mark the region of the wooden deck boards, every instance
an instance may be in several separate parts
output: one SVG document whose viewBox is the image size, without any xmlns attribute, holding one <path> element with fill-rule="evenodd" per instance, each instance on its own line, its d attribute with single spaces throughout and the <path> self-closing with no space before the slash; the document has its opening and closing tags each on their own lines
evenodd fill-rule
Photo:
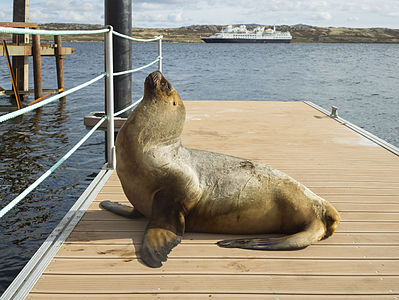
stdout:
<svg viewBox="0 0 399 300">
<path fill-rule="evenodd" d="M 162 268 L 154 269 L 146 267 L 138 260 L 145 220 L 129 220 L 99 209 L 99 202 L 105 199 L 127 203 L 118 179 L 114 173 L 29 294 L 27 299 L 127 299 L 133 297 L 140 299 L 307 299 L 399 299 L 399 157 L 386 150 L 302 102 L 246 102 L 186 101 L 187 119 L 182 141 L 185 146 L 224 153 L 264 162 L 291 175 L 334 204 L 341 214 L 342 220 L 335 235 L 305 249 L 297 251 L 257 251 L 219 248 L 214 242 L 232 236 L 224 235 L 187 233 L 181 244 L 175 248 Z"/>
</svg>

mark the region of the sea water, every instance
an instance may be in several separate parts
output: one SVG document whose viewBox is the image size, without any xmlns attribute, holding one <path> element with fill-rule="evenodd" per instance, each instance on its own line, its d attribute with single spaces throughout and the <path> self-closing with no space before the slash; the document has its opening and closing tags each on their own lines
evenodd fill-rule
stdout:
<svg viewBox="0 0 399 300">
<path fill-rule="evenodd" d="M 399 147 L 399 45 L 392 44 L 187 44 L 163 43 L 163 69 L 166 77 L 178 91 L 183 100 L 198 100 L 311 101 L 329 110 L 332 105 L 337 106 L 340 116 Z M 0 208 L 4 207 L 42 174 L 75 144 L 87 131 L 83 124 L 83 117 L 91 112 L 104 110 L 104 89 L 102 80 L 91 86 L 67 97 L 66 102 L 56 101 L 36 111 L 0 124 Z M 0 294 L 2 293 L 96 175 L 104 163 L 104 132 L 98 132 L 93 135 L 76 153 L 25 199 L 0 220 Z M 99 75 L 104 71 L 103 43 L 64 43 L 64 46 L 75 47 L 75 54 L 66 56 L 64 61 L 65 83 L 66 89 L 71 88 Z M 157 43 L 134 43 L 133 47 L 133 68 L 153 61 L 157 55 Z M 56 88 L 55 57 L 42 57 L 43 88 Z M 133 100 L 142 97 L 144 79 L 151 72 L 156 69 L 156 65 L 133 75 Z M 0 87 L 11 89 L 10 78 L 5 60 L 0 60 Z M 0 105 L 9 104 L 9 97 L 1 96 Z M 32 70 L 29 84 L 33 88 Z"/>
</svg>

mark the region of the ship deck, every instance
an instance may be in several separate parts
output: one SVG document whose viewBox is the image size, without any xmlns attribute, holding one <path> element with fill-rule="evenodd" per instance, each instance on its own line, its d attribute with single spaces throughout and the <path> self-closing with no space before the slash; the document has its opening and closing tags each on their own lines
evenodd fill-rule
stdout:
<svg viewBox="0 0 399 300">
<path fill-rule="evenodd" d="M 332 203 L 340 212 L 342 219 L 336 232 L 332 237 L 298 251 L 260 251 L 220 248 L 214 243 L 231 235 L 187 233 L 180 245 L 173 249 L 167 262 L 159 269 L 148 268 L 140 262 L 141 239 L 146 224 L 146 220 L 129 220 L 100 209 L 99 204 L 103 199 L 128 203 L 114 171 L 94 199 L 73 231 L 59 247 L 58 251 L 28 294 L 28 299 L 128 299 L 135 297 L 142 299 L 378 299 L 399 299 L 399 157 L 369 139 L 303 102 L 186 101 L 187 119 L 182 141 L 185 146 L 224 153 L 263 162 L 292 176 Z"/>
</svg>

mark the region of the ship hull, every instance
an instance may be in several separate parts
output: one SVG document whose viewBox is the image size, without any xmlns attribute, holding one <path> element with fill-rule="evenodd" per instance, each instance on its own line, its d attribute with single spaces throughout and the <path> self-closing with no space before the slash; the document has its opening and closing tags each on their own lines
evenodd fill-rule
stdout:
<svg viewBox="0 0 399 300">
<path fill-rule="evenodd" d="M 292 39 L 243 39 L 225 38 L 201 38 L 204 42 L 209 43 L 290 43 Z"/>
</svg>

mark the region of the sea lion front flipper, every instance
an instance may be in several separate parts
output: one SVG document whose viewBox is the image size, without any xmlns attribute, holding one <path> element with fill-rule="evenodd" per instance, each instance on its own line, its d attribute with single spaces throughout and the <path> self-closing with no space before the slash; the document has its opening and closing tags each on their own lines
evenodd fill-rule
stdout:
<svg viewBox="0 0 399 300">
<path fill-rule="evenodd" d="M 143 244 L 141 252 L 141 258 L 146 265 L 155 268 L 161 267 L 163 262 L 167 260 L 168 255 L 173 248 L 181 242 L 185 227 L 185 219 L 183 210 L 180 203 L 174 199 L 176 199 L 174 194 L 163 191 L 158 191 L 154 197 L 152 208 L 152 214 L 143 238 Z"/>
<path fill-rule="evenodd" d="M 138 211 L 138 210 L 131 206 L 123 205 L 117 202 L 113 202 L 108 200 L 100 202 L 100 207 L 103 207 L 102 208 L 112 212 L 118 215 L 133 219 L 141 218 L 145 216 Z"/>
<path fill-rule="evenodd" d="M 218 246 L 226 248 L 237 248 L 259 250 L 297 250 L 305 248 L 311 244 L 321 239 L 324 235 L 326 231 L 324 225 L 320 222 L 314 222 L 303 231 L 290 235 L 280 237 L 258 238 L 248 238 L 240 239 L 224 240 L 217 242 Z"/>
</svg>

